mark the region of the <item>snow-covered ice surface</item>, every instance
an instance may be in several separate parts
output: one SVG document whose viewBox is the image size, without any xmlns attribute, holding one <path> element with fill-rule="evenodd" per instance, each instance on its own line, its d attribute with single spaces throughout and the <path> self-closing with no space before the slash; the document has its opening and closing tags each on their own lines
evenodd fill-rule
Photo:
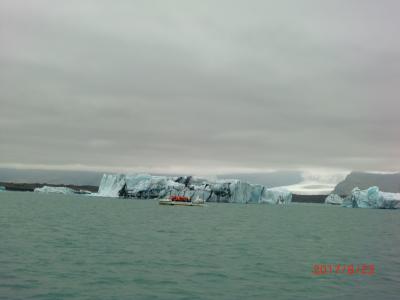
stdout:
<svg viewBox="0 0 400 300">
<path fill-rule="evenodd" d="M 60 187 L 43 186 L 43 187 L 34 189 L 34 192 L 49 193 L 67 194 L 74 194 L 77 192 L 72 189 L 65 187 Z"/>
<path fill-rule="evenodd" d="M 274 188 L 268 189 L 264 186 L 260 185 L 252 184 L 235 179 L 213 180 L 197 177 L 188 176 L 180 177 L 154 176 L 147 174 L 130 175 L 118 174 L 104 174 L 100 184 L 99 191 L 96 195 L 106 197 L 120 197 L 125 196 L 144 199 L 163 198 L 172 195 L 184 195 L 195 199 L 199 198 L 209 202 L 246 203 L 290 204 L 292 196 L 291 192 L 284 188 Z"/>
<path fill-rule="evenodd" d="M 378 187 L 374 186 L 362 191 L 358 188 L 353 188 L 351 195 L 345 198 L 342 205 L 343 207 L 362 208 L 370 208 L 393 209 L 400 208 L 400 193 L 393 193 L 381 192 Z"/>
<path fill-rule="evenodd" d="M 339 196 L 336 194 L 329 194 L 326 198 L 325 200 L 325 204 L 340 205 L 343 203 L 343 198 Z"/>
</svg>

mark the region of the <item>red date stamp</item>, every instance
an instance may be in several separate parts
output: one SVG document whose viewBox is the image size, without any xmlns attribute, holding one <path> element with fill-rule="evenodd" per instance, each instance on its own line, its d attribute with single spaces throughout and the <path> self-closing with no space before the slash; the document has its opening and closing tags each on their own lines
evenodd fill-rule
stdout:
<svg viewBox="0 0 400 300">
<path fill-rule="evenodd" d="M 312 274 L 320 276 L 323 275 L 336 274 L 359 275 L 366 275 L 370 276 L 375 274 L 375 264 L 356 264 L 358 265 L 350 264 L 313 264 Z"/>
</svg>

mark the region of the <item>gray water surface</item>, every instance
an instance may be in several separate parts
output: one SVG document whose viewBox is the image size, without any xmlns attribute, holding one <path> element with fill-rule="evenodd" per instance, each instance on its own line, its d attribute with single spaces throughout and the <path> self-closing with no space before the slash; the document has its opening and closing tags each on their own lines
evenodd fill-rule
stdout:
<svg viewBox="0 0 400 300">
<path fill-rule="evenodd" d="M 266 205 L 210 204 L 203 208 L 159 206 L 155 200 L 131 200 L 29 193 L 5 192 L 0 194 L 0 299 L 230 299 L 378 299 L 400 299 L 400 211 L 390 210 L 352 209 L 314 204 L 294 204 L 285 207 Z M 317 276 L 312 274 L 313 264 L 364 264 L 375 264 L 375 274 L 371 276 L 340 274 Z"/>
</svg>

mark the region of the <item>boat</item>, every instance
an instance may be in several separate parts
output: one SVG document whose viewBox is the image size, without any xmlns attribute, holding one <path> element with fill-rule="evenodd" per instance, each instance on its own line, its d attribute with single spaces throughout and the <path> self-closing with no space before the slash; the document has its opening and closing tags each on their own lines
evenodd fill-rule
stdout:
<svg viewBox="0 0 400 300">
<path fill-rule="evenodd" d="M 160 206 L 161 205 L 169 205 L 186 206 L 200 206 L 200 207 L 204 206 L 204 204 L 198 203 L 186 202 L 172 201 L 168 199 L 163 199 L 159 201 Z"/>
<path fill-rule="evenodd" d="M 159 204 L 162 205 L 170 205 L 175 206 L 173 205 L 182 206 L 200 206 L 200 207 L 204 206 L 204 201 L 198 198 L 197 198 L 193 201 L 188 197 L 182 196 L 178 196 L 174 195 L 164 199 L 159 200 Z"/>
</svg>

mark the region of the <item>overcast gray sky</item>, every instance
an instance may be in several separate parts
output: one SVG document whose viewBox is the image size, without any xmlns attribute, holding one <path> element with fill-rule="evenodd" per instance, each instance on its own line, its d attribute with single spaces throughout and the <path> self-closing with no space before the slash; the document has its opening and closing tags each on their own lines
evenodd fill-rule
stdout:
<svg viewBox="0 0 400 300">
<path fill-rule="evenodd" d="M 377 0 L 287 1 L 85 1 L 35 1 L 1 0 L 0 9 L 0 166 L 101 169 L 220 171 L 313 168 L 327 168 L 392 171 L 400 168 L 400 95 L 400 1 Z"/>
</svg>

